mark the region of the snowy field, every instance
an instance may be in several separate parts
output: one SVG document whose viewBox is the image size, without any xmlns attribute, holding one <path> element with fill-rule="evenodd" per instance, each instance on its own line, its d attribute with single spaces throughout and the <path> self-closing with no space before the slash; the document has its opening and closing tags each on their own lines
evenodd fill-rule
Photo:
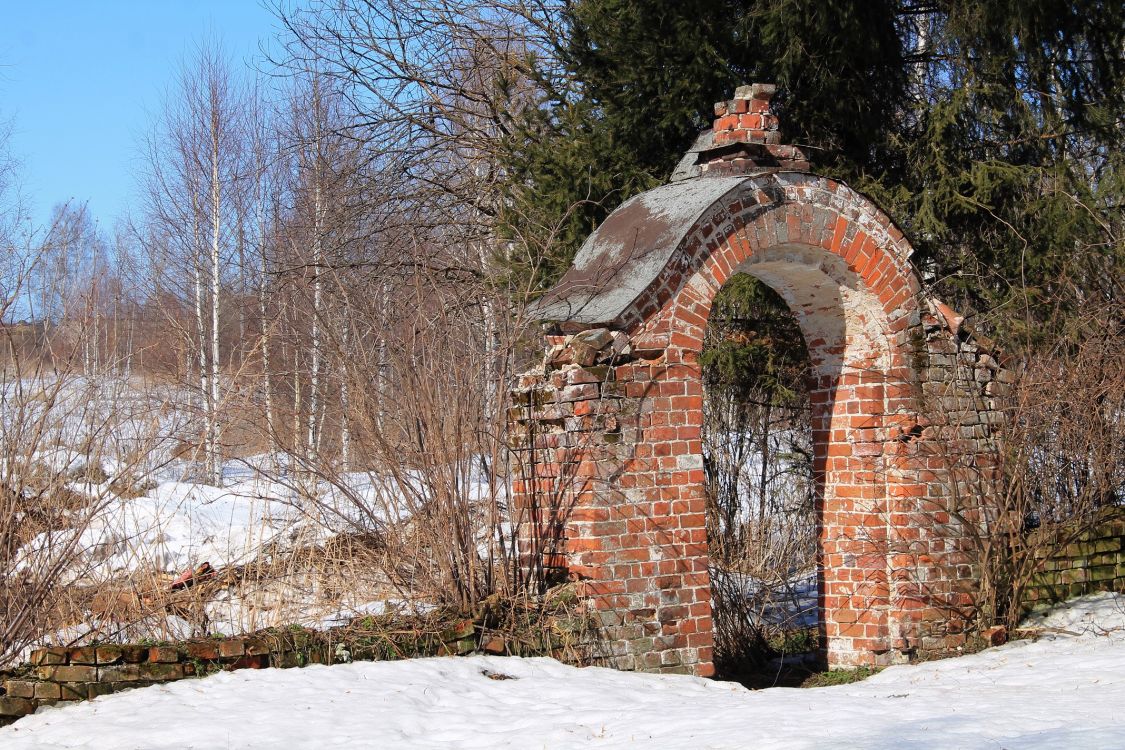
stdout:
<svg viewBox="0 0 1125 750">
<path fill-rule="evenodd" d="M 1106 594 L 1084 598 L 1027 624 L 1042 629 L 1042 636 L 956 659 L 889 668 L 864 682 L 831 688 L 748 690 L 733 684 L 686 677 L 639 675 L 594 668 L 574 669 L 550 660 L 489 657 L 451 658 L 227 673 L 102 697 L 88 703 L 43 710 L 0 731 L 0 746 L 7 750 L 23 748 L 515 748 L 825 748 L 1125 748 L 1125 597 Z"/>
<path fill-rule="evenodd" d="M 173 577 L 206 561 L 221 573 L 255 561 L 266 549 L 280 552 L 324 543 L 340 531 L 347 531 L 355 506 L 335 497 L 333 488 L 322 488 L 315 504 L 301 501 L 281 459 L 259 455 L 225 462 L 220 488 L 182 479 L 192 469 L 188 461 L 173 461 L 151 475 L 151 486 L 137 497 L 113 497 L 107 481 L 99 485 L 76 485 L 88 495 L 101 498 L 96 514 L 75 513 L 85 527 L 77 537 L 70 566 L 63 571 L 62 582 L 83 585 L 137 585 L 137 581 L 167 591 Z M 322 593 L 319 581 L 292 577 L 288 580 L 243 581 L 240 585 L 218 588 L 204 605 L 209 633 L 232 634 L 280 624 L 329 625 L 344 623 L 353 615 L 385 610 L 390 603 L 371 600 L 377 592 L 355 580 L 353 588 L 329 598 Z M 106 638 L 102 630 L 122 638 L 185 638 L 193 635 L 193 625 L 170 613 L 133 624 L 84 622 L 61 630 L 46 641 L 67 643 L 86 634 Z M 15 569 L 39 564 L 75 532 L 41 533 L 18 551 Z M 364 500 L 376 492 L 374 485 L 380 478 L 364 472 L 344 476 L 353 496 Z M 401 509 L 385 509 L 372 499 L 371 505 L 384 512 L 405 515 Z"/>
<path fill-rule="evenodd" d="M 416 611 L 429 605 L 407 600 L 376 570 L 350 571 L 309 561 L 332 540 L 390 525 L 405 527 L 426 491 L 414 473 L 347 472 L 324 481 L 285 453 L 245 453 L 225 460 L 218 487 L 204 482 L 197 441 L 201 428 L 190 394 L 174 387 L 155 387 L 123 378 L 54 380 L 43 378 L 0 382 L 0 442 L 23 445 L 18 464 L 0 455 L 0 481 L 20 476 L 30 467 L 52 485 L 51 495 L 61 489 L 85 500 L 62 511 L 49 528 L 24 541 L 13 557 L 11 570 L 32 575 L 57 570 L 57 582 L 85 591 L 125 592 L 116 598 L 127 603 L 111 612 L 80 610 L 81 603 L 57 613 L 37 645 L 72 645 L 94 637 L 101 640 L 176 639 L 201 634 L 234 634 L 271 626 L 298 624 L 319 628 L 346 623 L 354 616 L 396 610 Z M 193 591 L 190 619 L 170 599 L 172 580 L 206 562 L 219 573 L 215 585 Z M 469 501 L 480 501 L 490 490 L 484 477 L 467 477 L 465 491 Z M 114 602 L 113 592 L 101 599 Z"/>
</svg>

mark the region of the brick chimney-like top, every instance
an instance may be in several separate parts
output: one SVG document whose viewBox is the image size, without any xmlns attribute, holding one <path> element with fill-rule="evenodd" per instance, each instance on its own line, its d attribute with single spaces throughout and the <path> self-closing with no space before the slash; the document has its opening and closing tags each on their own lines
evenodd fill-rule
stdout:
<svg viewBox="0 0 1125 750">
<path fill-rule="evenodd" d="M 770 112 L 770 102 L 777 88 L 773 84 L 757 83 L 736 88 L 733 99 L 714 104 L 715 120 L 708 144 L 706 134 L 692 151 L 696 154 L 692 172 L 704 176 L 722 176 L 769 171 L 808 171 L 809 163 L 806 154 L 798 147 L 781 143 L 778 117 Z"/>
<path fill-rule="evenodd" d="M 741 86 L 736 89 L 732 100 L 715 103 L 714 108 L 715 118 L 713 130 L 713 145 L 718 146 L 741 142 L 743 143 L 780 144 L 779 120 L 770 111 L 770 102 L 776 91 L 776 85 L 758 83 L 746 86 Z"/>
</svg>

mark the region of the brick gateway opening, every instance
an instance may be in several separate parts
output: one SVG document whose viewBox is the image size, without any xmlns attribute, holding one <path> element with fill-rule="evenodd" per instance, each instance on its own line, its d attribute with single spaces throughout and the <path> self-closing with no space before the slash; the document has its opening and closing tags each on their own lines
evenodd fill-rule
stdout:
<svg viewBox="0 0 1125 750">
<path fill-rule="evenodd" d="M 1000 419 L 996 401 L 1006 375 L 947 307 L 927 296 L 910 264 L 910 243 L 875 204 L 841 183 L 811 174 L 799 148 L 780 144 L 776 119 L 768 112 L 773 86 L 740 87 L 734 100 L 716 105 L 715 129 L 701 135 L 668 184 L 627 200 L 587 239 L 564 278 L 539 302 L 535 315 L 548 323 L 545 365 L 523 376 L 513 394 L 519 474 L 513 488 L 538 565 L 576 578 L 603 621 L 605 660 L 619 668 L 711 674 L 713 645 L 701 433 L 703 386 L 698 362 L 712 301 L 725 282 L 738 272 L 750 273 L 780 293 L 798 320 L 813 364 L 810 388 L 818 517 L 818 603 L 821 639 L 829 667 L 886 664 L 919 652 L 949 651 L 964 642 L 977 573 L 966 542 L 968 525 L 981 522 L 980 501 L 968 495 L 962 474 L 986 470 L 992 428 Z"/>
</svg>

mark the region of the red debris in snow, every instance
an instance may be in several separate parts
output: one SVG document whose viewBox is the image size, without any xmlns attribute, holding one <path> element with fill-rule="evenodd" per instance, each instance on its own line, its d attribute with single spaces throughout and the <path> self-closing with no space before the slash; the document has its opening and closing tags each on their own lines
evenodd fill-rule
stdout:
<svg viewBox="0 0 1125 750">
<path fill-rule="evenodd" d="M 180 590 L 191 586 L 202 581 L 215 577 L 216 572 L 209 562 L 203 562 L 194 569 L 190 567 L 174 580 L 171 586 L 171 590 Z"/>
</svg>

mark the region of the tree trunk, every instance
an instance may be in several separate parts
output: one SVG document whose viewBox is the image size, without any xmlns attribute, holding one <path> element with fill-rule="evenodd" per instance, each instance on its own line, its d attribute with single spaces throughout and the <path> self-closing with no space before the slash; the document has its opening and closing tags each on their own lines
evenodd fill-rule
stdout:
<svg viewBox="0 0 1125 750">
<path fill-rule="evenodd" d="M 209 420 L 209 463 L 211 482 L 218 486 L 221 482 L 220 428 L 218 414 L 221 393 L 219 383 L 220 349 L 220 281 L 221 197 L 219 160 L 220 153 L 218 112 L 211 111 L 211 188 L 212 228 L 210 261 L 211 279 L 211 343 Z"/>
</svg>

